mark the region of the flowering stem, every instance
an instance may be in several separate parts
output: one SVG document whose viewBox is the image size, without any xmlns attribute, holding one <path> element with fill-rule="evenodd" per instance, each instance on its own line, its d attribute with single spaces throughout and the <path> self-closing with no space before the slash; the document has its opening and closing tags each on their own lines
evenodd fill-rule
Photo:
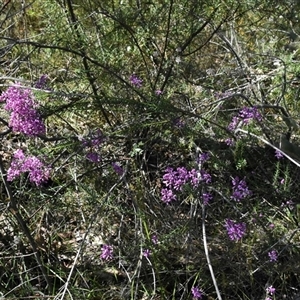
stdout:
<svg viewBox="0 0 300 300">
<path fill-rule="evenodd" d="M 222 300 L 222 298 L 217 284 L 213 269 L 210 261 L 208 249 L 207 244 L 206 234 L 205 225 L 205 205 L 202 204 L 202 226 L 203 244 L 206 258 L 207 262 L 213 282 L 217 294 L 218 300 Z"/>
<path fill-rule="evenodd" d="M 3 182 L 6 189 L 7 194 L 9 198 L 9 203 L 8 207 L 10 211 L 14 216 L 28 239 L 34 253 L 34 255 L 42 273 L 45 281 L 46 281 L 48 291 L 52 291 L 52 285 L 47 274 L 47 270 L 44 266 L 40 256 L 39 253 L 38 247 L 36 242 L 32 236 L 29 229 L 26 224 L 18 210 L 16 202 L 13 196 L 13 194 L 5 174 L 5 170 L 4 170 L 2 157 L 0 154 L 0 171 L 2 179 Z"/>
</svg>

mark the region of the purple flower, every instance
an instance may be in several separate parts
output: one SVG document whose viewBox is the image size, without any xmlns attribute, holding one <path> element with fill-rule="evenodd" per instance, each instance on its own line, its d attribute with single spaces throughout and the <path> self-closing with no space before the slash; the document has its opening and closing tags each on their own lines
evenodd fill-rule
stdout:
<svg viewBox="0 0 300 300">
<path fill-rule="evenodd" d="M 211 175 L 204 170 L 203 169 L 199 171 L 195 169 L 192 169 L 189 173 L 189 178 L 191 183 L 194 188 L 198 186 L 199 184 L 199 182 L 204 182 L 207 184 L 211 183 Z"/>
<path fill-rule="evenodd" d="M 204 181 L 206 184 L 211 183 L 211 175 L 204 170 L 202 170 L 200 171 L 201 177 L 201 181 Z"/>
<path fill-rule="evenodd" d="M 156 90 L 155 93 L 158 97 L 159 96 L 163 94 L 164 93 L 160 90 Z"/>
<path fill-rule="evenodd" d="M 173 168 L 169 167 L 166 170 L 164 175 L 163 176 L 163 182 L 166 187 L 168 187 L 172 188 L 173 186 L 174 179 L 176 175 L 176 173 Z"/>
<path fill-rule="evenodd" d="M 277 159 L 281 159 L 283 156 L 284 158 L 284 156 L 281 151 L 277 150 L 275 152 L 275 156 Z"/>
<path fill-rule="evenodd" d="M 201 179 L 201 175 L 199 171 L 195 169 L 192 169 L 189 173 L 189 179 L 193 187 L 196 188 L 198 186 Z"/>
<path fill-rule="evenodd" d="M 45 88 L 47 80 L 48 80 L 48 76 L 44 74 L 45 75 L 42 75 L 36 83 L 35 86 L 35 88 L 40 89 L 41 89 Z"/>
<path fill-rule="evenodd" d="M 202 294 L 201 290 L 197 287 L 192 287 L 191 292 L 193 296 L 194 299 L 202 299 L 203 294 Z"/>
<path fill-rule="evenodd" d="M 285 202 L 282 202 L 281 207 L 287 207 L 291 210 L 295 209 L 294 208 L 295 202 L 294 204 L 293 200 L 289 200 Z"/>
<path fill-rule="evenodd" d="M 145 249 L 143 252 L 143 256 L 147 258 L 150 256 L 151 252 L 149 249 Z"/>
<path fill-rule="evenodd" d="M 267 286 L 266 291 L 267 293 L 272 296 L 273 295 L 275 294 L 276 290 L 272 285 L 268 287 Z"/>
<path fill-rule="evenodd" d="M 197 160 L 198 165 L 199 163 L 203 163 L 207 161 L 208 159 L 209 161 L 210 155 L 208 152 L 203 152 L 205 153 L 200 154 Z"/>
<path fill-rule="evenodd" d="M 161 191 L 162 201 L 168 204 L 171 202 L 176 200 L 176 195 L 174 195 L 173 191 L 171 189 L 163 188 Z"/>
<path fill-rule="evenodd" d="M 237 127 L 237 126 L 241 120 L 242 122 L 242 124 L 247 124 L 253 119 L 259 121 L 259 122 L 262 121 L 262 117 L 260 113 L 257 108 L 258 107 L 243 107 L 239 112 L 238 116 L 234 116 L 231 122 L 228 127 L 228 128 L 230 131 L 234 131 Z"/>
<path fill-rule="evenodd" d="M 234 144 L 234 140 L 231 138 L 227 138 L 225 141 L 226 145 L 231 146 L 235 145 Z"/>
<path fill-rule="evenodd" d="M 278 254 L 276 250 L 271 250 L 273 251 L 268 252 L 268 257 L 269 255 L 270 262 L 274 262 L 277 261 L 278 257 Z"/>
<path fill-rule="evenodd" d="M 90 152 L 86 154 L 86 158 L 90 161 L 94 163 L 99 163 L 101 160 L 101 158 L 99 154 L 94 152 Z"/>
<path fill-rule="evenodd" d="M 240 110 L 239 114 L 239 118 L 241 118 L 244 122 L 244 124 L 248 124 L 251 119 L 254 119 L 258 121 L 262 121 L 262 117 L 260 113 L 257 108 L 258 107 L 244 107 L 244 108 Z"/>
<path fill-rule="evenodd" d="M 236 128 L 240 120 L 239 118 L 235 116 L 236 117 L 233 117 L 231 122 L 228 127 L 229 132 L 230 131 L 234 131 Z"/>
<path fill-rule="evenodd" d="M 153 244 L 156 244 L 154 245 L 158 244 L 158 239 L 157 235 L 152 235 L 151 239 Z"/>
<path fill-rule="evenodd" d="M 24 162 L 22 167 L 22 171 L 25 172 L 29 172 L 29 177 L 30 181 L 35 183 L 38 186 L 47 181 L 50 175 L 50 169 L 43 164 L 38 158 L 34 156 L 29 156 Z"/>
<path fill-rule="evenodd" d="M 240 180 L 239 177 L 235 177 L 232 181 L 233 189 L 233 193 L 231 197 L 233 199 L 238 202 L 243 199 L 252 194 L 252 193 L 248 188 L 246 183 L 244 180 Z"/>
<path fill-rule="evenodd" d="M 13 154 L 14 159 L 20 160 L 24 160 L 25 159 L 25 155 L 22 149 L 19 149 L 15 151 L 14 156 Z"/>
<path fill-rule="evenodd" d="M 90 134 L 89 135 L 88 137 L 84 138 L 81 140 L 82 144 L 84 147 L 99 148 L 101 144 L 102 144 L 104 139 L 102 131 L 99 129 L 96 130 L 96 131 Z"/>
<path fill-rule="evenodd" d="M 113 257 L 113 247 L 109 245 L 103 245 L 101 249 L 102 253 L 101 253 L 100 257 L 105 260 L 111 260 Z"/>
<path fill-rule="evenodd" d="M 133 74 L 132 74 L 129 79 L 132 85 L 133 85 L 138 88 L 142 87 L 143 80 L 138 77 L 137 75 Z"/>
<path fill-rule="evenodd" d="M 245 233 L 246 231 L 246 224 L 244 223 L 235 223 L 233 220 L 227 219 L 225 223 L 225 227 L 227 231 L 228 235 L 231 240 L 237 241 L 241 239 Z"/>
<path fill-rule="evenodd" d="M 116 173 L 120 176 L 122 176 L 124 172 L 123 168 L 117 163 L 113 162 L 112 165 L 113 168 Z"/>
<path fill-rule="evenodd" d="M 39 114 L 36 109 L 37 107 L 34 97 L 32 93 L 29 89 L 20 88 L 20 84 L 16 84 L 16 85 L 9 87 L 6 91 L 1 94 L 0 101 L 6 101 L 5 109 L 11 113 L 9 124 L 13 131 L 22 133 L 29 136 L 35 136 L 45 133 L 45 127 Z"/>
<path fill-rule="evenodd" d="M 19 176 L 23 173 L 29 173 L 29 180 L 34 183 L 38 186 L 45 182 L 49 179 L 50 175 L 50 168 L 45 165 L 40 159 L 34 156 L 25 157 L 25 155 L 21 149 L 18 149 L 14 154 L 10 167 L 7 172 L 7 180 L 10 181 L 14 180 L 15 178 Z"/>
<path fill-rule="evenodd" d="M 183 128 L 185 126 L 185 122 L 178 117 L 173 120 L 173 125 L 177 127 L 178 128 Z"/>
<path fill-rule="evenodd" d="M 211 193 L 203 193 L 202 196 L 203 204 L 206 205 L 213 199 L 213 195 L 212 197 Z"/>
<path fill-rule="evenodd" d="M 165 203 L 169 203 L 174 200 L 176 200 L 176 196 L 173 191 L 182 191 L 184 186 L 187 184 L 191 184 L 193 188 L 196 188 L 200 182 L 211 183 L 211 175 L 204 170 L 199 171 L 195 169 L 189 171 L 184 167 L 178 167 L 175 171 L 172 167 L 168 167 L 165 172 L 163 176 L 163 183 L 166 187 L 161 190 L 162 199 Z M 209 159 L 206 155 L 204 159 Z"/>
<path fill-rule="evenodd" d="M 182 167 L 178 167 L 175 171 L 173 168 L 169 167 L 168 167 L 165 173 L 165 175 L 163 175 L 163 182 L 165 185 L 167 187 L 171 189 L 180 190 L 182 190 L 183 185 L 186 184 L 189 179 L 189 173 L 186 168 Z"/>
</svg>

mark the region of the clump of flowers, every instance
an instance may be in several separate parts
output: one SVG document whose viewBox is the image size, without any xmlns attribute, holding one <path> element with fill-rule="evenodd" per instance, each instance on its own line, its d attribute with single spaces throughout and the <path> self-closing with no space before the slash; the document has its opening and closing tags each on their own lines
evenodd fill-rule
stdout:
<svg viewBox="0 0 300 300">
<path fill-rule="evenodd" d="M 133 74 L 132 74 L 129 79 L 132 85 L 138 88 L 142 87 L 143 80 L 138 77 L 137 75 Z"/>
<path fill-rule="evenodd" d="M 239 123 L 241 126 L 247 124 L 249 124 L 250 120 L 254 119 L 252 120 L 262 121 L 262 117 L 260 113 L 257 108 L 258 107 L 245 107 L 240 110 L 238 115 L 233 117 L 232 121 L 231 122 L 228 127 L 229 131 L 233 131 L 238 127 Z"/>
<path fill-rule="evenodd" d="M 0 97 L 0 101 L 6 102 L 4 109 L 11 113 L 10 118 L 9 125 L 13 131 L 22 133 L 29 136 L 35 136 L 45 133 L 45 126 L 42 120 L 40 115 L 37 110 L 38 106 L 30 89 L 21 88 L 20 84 L 16 84 L 8 88 Z"/>
<path fill-rule="evenodd" d="M 262 117 L 260 113 L 257 108 L 257 107 L 253 106 L 255 107 L 245 107 L 239 111 L 239 118 L 243 120 L 244 124 L 248 124 L 252 119 L 256 120 L 260 122 L 262 121 Z"/>
<path fill-rule="evenodd" d="M 34 183 L 38 186 L 45 182 L 49 179 L 51 169 L 47 166 L 38 158 L 34 156 L 30 156 L 26 157 L 24 153 L 20 148 L 14 154 L 10 167 L 7 172 L 7 180 L 12 181 L 23 173 L 29 173 L 29 178 L 30 182 Z"/>
<path fill-rule="evenodd" d="M 175 171 L 173 168 L 169 167 L 166 170 L 165 175 L 163 175 L 163 182 L 167 188 L 177 190 L 182 190 L 183 186 L 189 181 L 190 177 L 190 172 L 184 167 L 178 167 Z"/>
<path fill-rule="evenodd" d="M 268 294 L 272 296 L 275 294 L 276 290 L 272 285 L 266 288 L 267 295 Z"/>
<path fill-rule="evenodd" d="M 202 299 L 203 295 L 203 294 L 199 288 L 200 287 L 194 286 L 196 287 L 192 287 L 191 292 L 194 300 L 195 299 Z"/>
<path fill-rule="evenodd" d="M 271 250 L 273 251 L 268 252 L 268 254 L 270 262 L 274 262 L 277 261 L 278 257 L 278 254 L 276 250 Z"/>
<path fill-rule="evenodd" d="M 168 167 L 165 172 L 163 176 L 163 184 L 166 186 L 161 190 L 162 202 L 169 203 L 176 200 L 176 192 L 181 191 L 185 185 L 190 184 L 194 188 L 198 187 L 201 181 L 202 182 L 207 184 L 211 182 L 211 175 L 202 169 L 200 171 L 195 169 L 188 170 L 184 167 L 179 167 L 176 169 Z"/>
<path fill-rule="evenodd" d="M 110 245 L 104 244 L 106 245 L 103 245 L 101 249 L 101 253 L 100 258 L 104 260 L 109 260 L 113 259 L 113 247 Z"/>
<path fill-rule="evenodd" d="M 168 203 L 172 203 L 171 202 L 176 200 L 176 196 L 171 189 L 165 188 L 164 187 L 161 191 L 162 201 L 168 204 Z"/>
<path fill-rule="evenodd" d="M 277 150 L 275 152 L 275 157 L 278 159 L 280 159 L 284 157 L 284 156 L 281 151 Z"/>
<path fill-rule="evenodd" d="M 235 177 L 232 181 L 233 191 L 231 198 L 238 202 L 243 199 L 252 194 L 252 193 L 248 188 L 246 183 L 245 180 L 239 179 L 239 177 Z"/>
<path fill-rule="evenodd" d="M 228 219 L 225 222 L 225 227 L 227 231 L 228 235 L 231 240 L 236 241 L 240 240 L 244 235 L 246 231 L 246 224 L 244 223 L 236 223 L 235 221 Z"/>
</svg>

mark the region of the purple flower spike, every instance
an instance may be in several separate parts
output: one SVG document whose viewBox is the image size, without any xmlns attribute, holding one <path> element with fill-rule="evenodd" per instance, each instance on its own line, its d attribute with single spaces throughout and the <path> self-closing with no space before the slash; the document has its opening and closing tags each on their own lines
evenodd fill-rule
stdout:
<svg viewBox="0 0 300 300">
<path fill-rule="evenodd" d="M 277 150 L 275 152 L 275 157 L 278 159 L 280 159 L 284 157 L 284 156 L 281 151 Z"/>
<path fill-rule="evenodd" d="M 227 231 L 228 235 L 231 240 L 236 241 L 240 240 L 244 235 L 246 231 L 246 224 L 244 223 L 235 223 L 233 220 L 227 219 L 225 223 L 225 227 Z"/>
<path fill-rule="evenodd" d="M 170 204 L 169 203 L 176 200 L 176 196 L 173 192 L 172 190 L 165 188 L 161 190 L 162 201 L 166 203 L 166 204 Z"/>
<path fill-rule="evenodd" d="M 203 193 L 202 195 L 203 203 L 204 205 L 208 205 L 209 203 L 213 198 L 213 196 L 209 193 Z"/>
<path fill-rule="evenodd" d="M 267 286 L 266 291 L 267 293 L 272 296 L 273 295 L 274 295 L 276 290 L 272 285 L 268 287 Z"/>
<path fill-rule="evenodd" d="M 274 262 L 277 261 L 278 257 L 278 254 L 276 250 L 271 250 L 273 251 L 268 252 L 268 254 L 270 262 Z"/>
<path fill-rule="evenodd" d="M 138 77 L 137 75 L 133 74 L 132 74 L 129 79 L 132 85 L 138 88 L 142 87 L 143 80 Z"/>
<path fill-rule="evenodd" d="M 151 251 L 149 249 L 145 249 L 143 252 L 143 256 L 147 258 L 151 255 Z"/>
<path fill-rule="evenodd" d="M 249 190 L 245 181 L 241 179 L 240 181 L 239 177 L 235 177 L 232 181 L 233 189 L 233 193 L 231 197 L 233 199 L 238 202 L 243 199 L 252 194 L 253 193 Z"/>
<path fill-rule="evenodd" d="M 102 252 L 100 256 L 103 260 L 111 260 L 113 257 L 113 247 L 109 245 L 103 245 L 101 249 Z"/>
<path fill-rule="evenodd" d="M 193 299 L 202 299 L 203 295 L 201 291 L 198 287 L 193 287 L 191 290 L 192 296 L 193 294 Z"/>
</svg>

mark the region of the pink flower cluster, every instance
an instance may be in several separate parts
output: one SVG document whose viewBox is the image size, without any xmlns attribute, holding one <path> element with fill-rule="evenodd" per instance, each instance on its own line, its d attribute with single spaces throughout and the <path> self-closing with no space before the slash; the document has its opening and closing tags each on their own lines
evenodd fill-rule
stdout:
<svg viewBox="0 0 300 300">
<path fill-rule="evenodd" d="M 29 173 L 29 180 L 34 183 L 38 186 L 42 184 L 43 182 L 47 181 L 50 175 L 50 168 L 46 166 L 41 160 L 34 156 L 30 156 L 26 157 L 24 153 L 20 148 L 14 154 L 10 167 L 7 172 L 7 180 L 10 181 L 14 180 L 15 178 L 19 176 L 23 173 Z"/>
<path fill-rule="evenodd" d="M 10 87 L 0 96 L 0 101 L 6 102 L 5 109 L 11 113 L 9 125 L 13 131 L 22 133 L 29 136 L 35 136 L 45 133 L 45 127 L 37 110 L 36 111 L 37 105 L 34 100 L 34 97 L 31 90 L 22 88 L 19 83 L 15 85 Z"/>
</svg>

